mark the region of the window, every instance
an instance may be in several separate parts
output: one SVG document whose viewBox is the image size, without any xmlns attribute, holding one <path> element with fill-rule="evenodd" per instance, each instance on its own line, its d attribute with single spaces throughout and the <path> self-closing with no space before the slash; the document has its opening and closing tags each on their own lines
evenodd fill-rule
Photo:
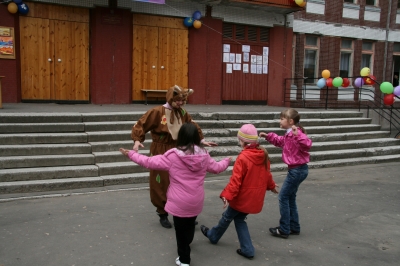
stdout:
<svg viewBox="0 0 400 266">
<path fill-rule="evenodd" d="M 400 51 L 400 43 L 394 43 L 394 44 L 393 48 L 394 52 L 399 53 Z"/>
<path fill-rule="evenodd" d="M 304 77 L 305 77 L 309 78 L 305 80 L 305 83 L 316 83 L 317 73 L 318 52 L 319 50 L 319 38 L 314 36 L 306 36 L 305 41 L 305 45 L 304 66 Z"/>
<path fill-rule="evenodd" d="M 366 0 L 366 5 L 378 6 L 378 0 Z"/>
<path fill-rule="evenodd" d="M 352 68 L 353 48 L 353 41 L 348 39 L 342 39 L 341 44 L 340 64 L 340 70 L 339 68 L 340 73 L 340 77 L 348 77 L 352 75 Z"/>
<path fill-rule="evenodd" d="M 363 42 L 362 45 L 362 53 L 361 68 L 367 67 L 371 69 L 372 72 L 373 62 L 373 43 L 371 42 Z"/>
<path fill-rule="evenodd" d="M 246 42 L 262 42 L 269 43 L 269 28 L 264 27 L 260 27 L 248 26 L 239 24 L 223 23 L 223 39 L 227 40 L 236 41 L 241 43 Z"/>
<path fill-rule="evenodd" d="M 356 0 L 344 0 L 344 2 L 351 3 L 356 3 Z"/>
</svg>

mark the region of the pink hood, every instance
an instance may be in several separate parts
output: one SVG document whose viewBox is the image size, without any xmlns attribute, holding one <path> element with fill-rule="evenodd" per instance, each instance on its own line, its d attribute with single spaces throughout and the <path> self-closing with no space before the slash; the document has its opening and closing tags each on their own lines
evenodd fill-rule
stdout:
<svg viewBox="0 0 400 266">
<path fill-rule="evenodd" d="M 133 161 L 147 168 L 157 170 L 164 170 L 169 172 L 170 184 L 167 193 L 167 202 L 165 208 L 167 212 L 175 216 L 182 217 L 193 217 L 199 215 L 202 211 L 204 200 L 204 187 L 203 187 L 205 176 L 207 172 L 214 173 L 219 173 L 224 171 L 229 165 L 230 159 L 226 158 L 218 162 L 211 158 L 207 151 L 195 146 L 195 155 L 189 155 L 175 148 L 167 151 L 165 154 L 150 157 L 139 154 L 133 151 L 129 151 L 129 158 Z"/>
</svg>

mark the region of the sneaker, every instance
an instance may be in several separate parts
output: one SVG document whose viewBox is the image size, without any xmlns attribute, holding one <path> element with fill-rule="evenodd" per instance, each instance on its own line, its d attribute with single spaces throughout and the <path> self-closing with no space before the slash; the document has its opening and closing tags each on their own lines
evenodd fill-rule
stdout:
<svg viewBox="0 0 400 266">
<path fill-rule="evenodd" d="M 290 235 L 299 235 L 300 233 L 300 231 L 296 231 L 290 230 Z M 279 227 L 275 227 L 278 229 L 280 229 L 280 226 L 277 226 Z"/>
<path fill-rule="evenodd" d="M 208 238 L 207 234 L 209 230 L 209 228 L 203 225 L 200 226 L 201 232 L 202 232 L 204 236 Z"/>
<path fill-rule="evenodd" d="M 279 229 L 281 228 L 269 228 L 269 230 L 272 235 L 276 237 L 280 237 L 286 239 L 290 236 L 287 234 L 283 234 L 281 230 Z"/>
<path fill-rule="evenodd" d="M 238 254 L 248 259 L 252 259 L 255 257 L 253 256 L 248 256 L 243 253 L 242 253 L 241 249 L 238 249 L 236 250 L 237 254 Z"/>
<path fill-rule="evenodd" d="M 181 257 L 177 257 L 175 261 L 176 265 L 179 266 L 191 266 L 189 264 L 181 263 L 179 259 Z"/>
</svg>

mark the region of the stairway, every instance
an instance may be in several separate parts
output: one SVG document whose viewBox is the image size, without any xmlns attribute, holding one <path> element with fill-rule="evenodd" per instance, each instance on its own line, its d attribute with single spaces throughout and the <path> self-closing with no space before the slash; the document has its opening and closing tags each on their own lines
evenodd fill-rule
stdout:
<svg viewBox="0 0 400 266">
<path fill-rule="evenodd" d="M 131 129 L 136 120 L 140 118 L 143 112 L 133 112 L 129 113 L 8 113 L 0 114 L 0 194 L 60 190 L 142 183 L 148 183 L 148 170 L 130 161 L 117 150 L 121 147 L 131 149 L 133 145 L 130 135 Z M 362 112 L 350 111 L 323 111 L 318 110 L 301 112 L 301 121 L 313 143 L 309 168 L 334 167 L 396 161 L 400 160 L 400 139 L 390 138 L 390 132 L 381 130 L 379 125 L 371 124 L 371 119 L 363 117 Z M 279 112 L 224 113 L 191 113 L 192 117 L 201 127 L 207 140 L 218 143 L 219 147 L 207 147 L 211 155 L 217 160 L 230 155 L 234 161 L 240 151 L 236 136 L 238 129 L 245 123 L 253 123 L 260 132 L 275 132 L 281 135 L 285 132 L 279 128 Z M 272 172 L 286 170 L 286 165 L 281 162 L 281 150 L 261 140 L 269 152 Z M 144 154 L 149 154 L 150 135 L 146 135 L 145 148 L 139 151 Z M 220 175 L 229 175 L 232 170 L 231 166 Z"/>
</svg>

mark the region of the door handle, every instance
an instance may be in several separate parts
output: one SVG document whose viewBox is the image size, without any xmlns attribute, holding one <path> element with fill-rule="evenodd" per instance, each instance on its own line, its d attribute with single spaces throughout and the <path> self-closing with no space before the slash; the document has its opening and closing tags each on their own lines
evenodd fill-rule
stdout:
<svg viewBox="0 0 400 266">
<path fill-rule="evenodd" d="M 59 59 L 58 58 L 58 62 L 61 62 L 63 60 Z"/>
<path fill-rule="evenodd" d="M 49 60 L 47 61 L 52 62 L 52 59 L 50 58 L 47 59 Z"/>
<path fill-rule="evenodd" d="M 153 66 L 152 66 L 153 69 L 157 67 Z"/>
<path fill-rule="evenodd" d="M 161 66 L 161 69 L 164 69 L 164 66 Z"/>
</svg>

